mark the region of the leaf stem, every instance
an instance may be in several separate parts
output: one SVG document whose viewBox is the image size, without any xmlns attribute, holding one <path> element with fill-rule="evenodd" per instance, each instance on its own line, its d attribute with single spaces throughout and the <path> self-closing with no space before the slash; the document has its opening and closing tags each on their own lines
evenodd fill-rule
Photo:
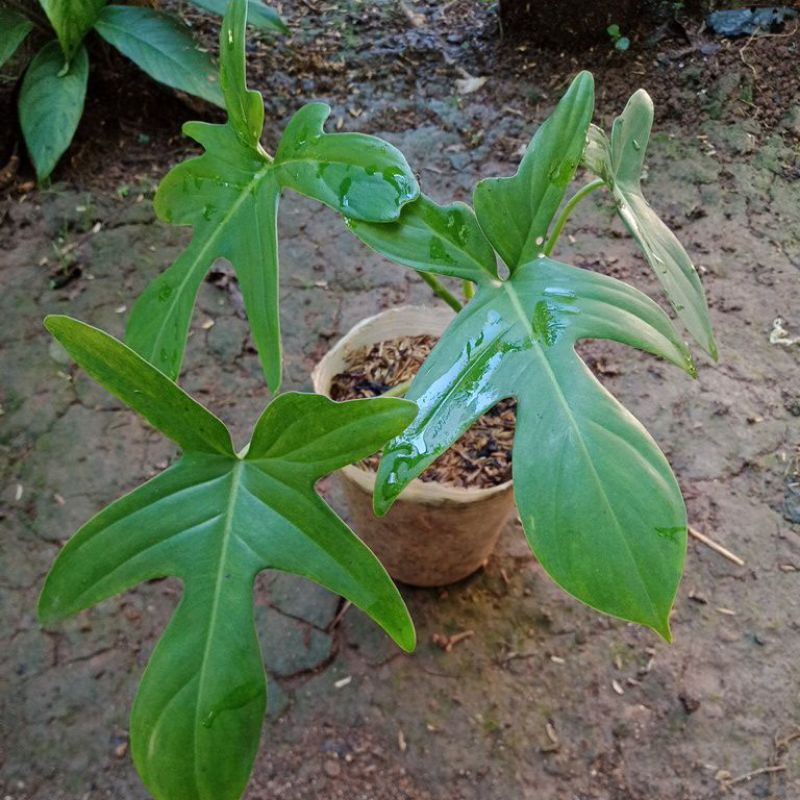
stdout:
<svg viewBox="0 0 800 800">
<path fill-rule="evenodd" d="M 463 292 L 464 298 L 468 301 L 474 297 L 475 293 L 475 284 L 470 280 L 465 279 L 463 282 Z"/>
<path fill-rule="evenodd" d="M 390 388 L 380 396 L 383 397 L 402 397 L 406 394 L 412 383 L 413 377 Z"/>
<path fill-rule="evenodd" d="M 451 307 L 457 313 L 462 309 L 462 305 L 459 301 L 435 276 L 428 272 L 420 271 L 419 273 L 422 278 L 430 287 L 435 295 L 439 297 Z"/>
<path fill-rule="evenodd" d="M 567 203 L 562 211 L 550 236 L 544 248 L 544 255 L 550 256 L 558 240 L 567 221 L 578 204 L 587 196 L 604 185 L 605 181 L 601 178 L 597 178 L 584 186 L 574 194 Z"/>
</svg>

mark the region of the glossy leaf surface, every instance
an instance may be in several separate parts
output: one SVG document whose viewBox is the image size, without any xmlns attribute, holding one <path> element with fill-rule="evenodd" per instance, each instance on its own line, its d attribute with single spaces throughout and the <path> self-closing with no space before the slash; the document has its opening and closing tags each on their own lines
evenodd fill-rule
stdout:
<svg viewBox="0 0 800 800">
<path fill-rule="evenodd" d="M 259 0 L 247 0 L 247 15 L 249 24 L 260 29 L 285 34 L 290 31 L 277 11 Z M 194 5 L 222 16 L 226 13 L 227 0 L 190 0 Z"/>
<path fill-rule="evenodd" d="M 371 454 L 412 420 L 417 410 L 412 402 L 388 398 L 335 403 L 319 395 L 284 394 L 271 403 L 258 421 L 247 455 L 240 459 L 230 449 L 230 437 L 219 421 L 129 348 L 101 331 L 64 317 L 50 317 L 46 324 L 71 355 L 108 389 L 136 409 L 184 448 L 183 456 L 171 467 L 102 511 L 82 527 L 61 551 L 46 581 L 39 603 L 39 617 L 48 624 L 153 578 L 172 575 L 181 579 L 184 592 L 175 614 L 152 655 L 134 703 L 130 729 L 133 758 L 146 785 L 157 800 L 235 800 L 243 793 L 257 749 L 266 701 L 266 686 L 252 611 L 254 578 L 262 569 L 277 569 L 306 577 L 349 599 L 373 618 L 407 651 L 415 647 L 414 629 L 400 595 L 380 563 L 314 491 L 315 481 L 332 470 Z"/>
<path fill-rule="evenodd" d="M 106 40 L 154 79 L 173 88 L 186 92 L 220 106 L 224 105 L 216 68 L 210 57 L 199 49 L 187 28 L 171 15 L 145 7 L 116 5 L 109 5 L 102 10 L 94 25 L 96 31 Z"/>
<path fill-rule="evenodd" d="M 524 156 L 517 173 L 513 177 L 491 178 L 480 181 L 475 187 L 473 201 L 477 218 L 487 237 L 512 272 L 518 265 L 528 262 L 540 253 L 547 236 L 547 231 L 581 160 L 594 105 L 593 79 L 590 73 L 582 72 L 576 77 L 550 117 L 538 128 Z"/>
<path fill-rule="evenodd" d="M 38 0 L 56 33 L 65 58 L 68 62 L 77 50 L 86 34 L 92 26 L 105 5 L 106 0 Z"/>
<path fill-rule="evenodd" d="M 374 224 L 348 219 L 347 224 L 354 234 L 373 249 L 399 263 L 421 271 L 430 271 L 479 283 L 497 277 L 496 255 L 478 223 L 473 210 L 463 202 L 440 206 L 424 195 L 404 207 L 399 220 L 392 223 Z"/>
<path fill-rule="evenodd" d="M 10 9 L 0 8 L 0 67 L 11 58 L 34 26 L 26 17 Z"/>
<path fill-rule="evenodd" d="M 205 154 L 176 166 L 161 183 L 155 199 L 157 213 L 167 221 L 194 227 L 192 241 L 175 263 L 146 289 L 133 308 L 126 336 L 128 344 L 172 378 L 178 376 L 197 289 L 216 258 L 227 258 L 237 272 L 253 336 L 269 387 L 276 392 L 281 380 L 281 352 L 278 307 L 278 266 L 277 217 L 280 192 L 286 186 L 357 218 L 379 221 L 397 219 L 403 206 L 419 194 L 416 181 L 401 152 L 381 140 L 360 134 L 325 134 L 321 128 L 330 110 L 325 104 L 311 104 L 300 109 L 288 125 L 274 160 L 258 144 L 264 109 L 259 94 L 246 89 L 244 56 L 245 10 L 243 0 L 234 0 L 224 21 L 221 36 L 222 88 L 230 118 L 224 126 L 189 122 L 183 131 L 204 146 Z"/>
<path fill-rule="evenodd" d="M 638 243 L 664 289 L 676 313 L 699 344 L 716 359 L 717 352 L 704 292 L 698 275 L 687 253 L 676 237 L 644 198 L 641 187 L 642 172 L 653 120 L 653 104 L 647 92 L 639 90 L 632 96 L 622 114 L 614 120 L 610 141 L 601 129 L 592 125 L 584 160 L 589 169 L 604 180 L 614 196 L 619 215 Z"/>
<path fill-rule="evenodd" d="M 458 314 L 423 365 L 406 397 L 418 403 L 420 411 L 414 422 L 384 450 L 376 485 L 375 510 L 384 514 L 405 486 L 462 435 L 468 426 L 504 397 L 515 397 L 518 404 L 513 460 L 515 496 L 527 538 L 543 567 L 561 587 L 598 610 L 649 626 L 669 639 L 668 615 L 682 571 L 686 542 L 686 514 L 679 488 L 667 461 L 645 429 L 601 386 L 574 351 L 575 342 L 587 338 L 607 338 L 652 352 L 694 373 L 686 347 L 678 340 L 667 316 L 645 295 L 619 281 L 541 257 L 520 267 L 509 280 L 482 284 L 473 300 Z"/>
<path fill-rule="evenodd" d="M 73 138 L 82 114 L 88 78 L 88 60 L 85 48 L 81 46 L 74 54 L 67 69 L 61 48 L 55 40 L 43 47 L 29 65 L 22 82 L 18 103 L 20 123 L 27 148 L 39 180 L 48 177 Z"/>
</svg>

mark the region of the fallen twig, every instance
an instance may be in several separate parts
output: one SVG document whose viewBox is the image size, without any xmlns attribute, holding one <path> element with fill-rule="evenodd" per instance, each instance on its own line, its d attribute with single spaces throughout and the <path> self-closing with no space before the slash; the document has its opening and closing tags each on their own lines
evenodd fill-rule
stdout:
<svg viewBox="0 0 800 800">
<path fill-rule="evenodd" d="M 688 534 L 708 547 L 739 566 L 745 566 L 744 560 L 693 527 L 689 525 L 688 530 Z"/>
<path fill-rule="evenodd" d="M 737 784 L 747 782 L 760 775 L 786 771 L 786 765 L 775 765 L 773 766 L 767 766 L 759 768 L 743 774 L 734 778 L 723 778 L 720 782 L 726 789 Z"/>
<path fill-rule="evenodd" d="M 460 642 L 472 637 L 474 634 L 474 630 L 468 630 L 449 636 L 436 633 L 433 634 L 432 639 L 433 643 L 435 644 L 446 652 L 451 652 L 454 646 Z"/>
</svg>

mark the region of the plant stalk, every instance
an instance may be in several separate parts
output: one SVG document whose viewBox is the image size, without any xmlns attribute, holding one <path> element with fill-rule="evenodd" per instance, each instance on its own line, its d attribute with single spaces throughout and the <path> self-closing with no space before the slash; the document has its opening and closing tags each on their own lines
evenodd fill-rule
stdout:
<svg viewBox="0 0 800 800">
<path fill-rule="evenodd" d="M 561 213 L 557 221 L 552 233 L 545 246 L 543 251 L 545 255 L 550 256 L 560 236 L 567 221 L 576 207 L 583 199 L 596 190 L 603 186 L 605 182 L 602 178 L 597 178 L 584 186 L 574 194 L 567 203 Z"/>
<path fill-rule="evenodd" d="M 380 396 L 383 397 L 404 397 L 413 382 L 413 377 L 390 388 Z"/>
<path fill-rule="evenodd" d="M 463 282 L 463 292 L 464 298 L 468 301 L 474 297 L 475 293 L 475 283 L 469 280 L 464 279 Z"/>
<path fill-rule="evenodd" d="M 422 278 L 430 287 L 436 296 L 440 297 L 446 303 L 457 313 L 462 309 L 462 305 L 459 301 L 435 276 L 428 272 L 420 271 L 419 273 Z"/>
</svg>

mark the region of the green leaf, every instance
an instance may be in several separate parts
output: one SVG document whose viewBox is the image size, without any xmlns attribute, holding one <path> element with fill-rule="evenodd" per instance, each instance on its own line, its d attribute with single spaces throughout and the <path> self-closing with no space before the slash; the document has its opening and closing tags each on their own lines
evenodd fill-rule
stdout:
<svg viewBox="0 0 800 800">
<path fill-rule="evenodd" d="M 551 116 L 539 127 L 528 148 L 517 172 L 513 177 L 484 179 L 477 184 L 474 191 L 474 207 L 479 222 L 489 240 L 512 272 L 516 267 L 533 259 L 542 251 L 548 229 L 580 162 L 593 109 L 594 99 L 593 79 L 590 73 L 582 72 L 575 79 Z"/>
<path fill-rule="evenodd" d="M 24 16 L 10 9 L 0 8 L 0 45 L 0 68 L 11 58 L 33 27 L 32 23 Z"/>
<path fill-rule="evenodd" d="M 195 401 L 162 373 L 151 366 L 135 352 L 103 331 L 66 316 L 53 315 L 46 317 L 45 326 L 64 347 L 74 360 L 97 382 L 150 422 L 156 428 L 174 441 L 184 450 L 229 455 L 233 455 L 233 448 L 229 434 L 223 423 Z"/>
<path fill-rule="evenodd" d="M 289 30 L 277 11 L 258 0 L 247 0 L 247 15 L 249 24 L 261 29 L 288 35 Z M 194 5 L 222 16 L 226 13 L 227 0 L 190 0 Z"/>
<path fill-rule="evenodd" d="M 95 22 L 95 30 L 107 41 L 154 79 L 173 88 L 201 98 L 219 106 L 224 106 L 216 68 L 209 56 L 199 50 L 188 29 L 171 15 L 143 7 L 111 5 L 104 8 Z"/>
<path fill-rule="evenodd" d="M 231 3 L 229 13 L 224 17 L 220 33 L 220 43 L 221 63 L 220 74 L 225 107 L 228 113 L 229 122 L 237 133 L 245 146 L 258 150 L 264 123 L 264 105 L 262 95 L 257 91 L 247 89 L 246 78 L 246 32 L 247 6 L 243 3 Z"/>
<path fill-rule="evenodd" d="M 479 225 L 472 209 L 465 204 L 456 202 L 442 207 L 423 194 L 415 201 L 405 206 L 398 222 L 377 224 L 365 223 L 350 219 L 346 220 L 351 231 L 367 245 L 396 262 L 417 270 L 434 272 L 479 283 L 497 277 L 496 255 Z"/>
<path fill-rule="evenodd" d="M 513 462 L 514 493 L 526 535 L 543 568 L 567 591 L 600 611 L 647 625 L 669 639 L 668 617 L 682 570 L 686 539 L 686 513 L 679 489 L 667 461 L 645 429 L 599 384 L 574 351 L 575 342 L 587 338 L 611 339 L 654 353 L 694 374 L 693 363 L 665 313 L 645 295 L 615 279 L 541 258 L 519 267 L 509 280 L 482 284 L 471 302 L 458 314 L 423 365 L 407 394 L 421 409 L 415 421 L 385 448 L 377 477 L 375 508 L 384 514 L 405 486 L 453 443 L 479 417 L 503 398 L 515 397 L 518 405 Z"/>
<path fill-rule="evenodd" d="M 82 45 L 74 54 L 67 69 L 62 51 L 57 42 L 53 41 L 43 47 L 29 65 L 22 82 L 18 103 L 20 123 L 27 147 L 39 181 L 48 177 L 73 138 L 82 114 L 88 78 L 88 57 L 85 49 Z"/>
<path fill-rule="evenodd" d="M 275 158 L 275 162 L 282 185 L 321 202 L 353 219 L 375 222 L 393 221 L 398 218 L 404 205 L 415 199 L 419 193 L 418 184 L 400 151 L 385 141 L 372 136 L 356 133 L 324 134 L 323 125 L 330 113 L 330 107 L 323 103 L 310 103 L 301 108 L 291 119 L 281 139 Z"/>
<path fill-rule="evenodd" d="M 202 440 L 198 451 L 181 431 L 185 454 L 172 467 L 106 508 L 84 525 L 63 548 L 50 571 L 39 601 L 39 619 L 48 624 L 156 577 L 175 576 L 183 581 L 183 597 L 147 667 L 133 707 L 130 729 L 133 759 L 147 787 L 157 800 L 236 800 L 244 791 L 257 749 L 266 701 L 266 687 L 252 611 L 254 578 L 262 569 L 276 569 L 307 577 L 360 606 L 407 651 L 416 645 L 413 625 L 397 589 L 373 554 L 315 493 L 314 481 L 336 467 L 365 457 L 403 429 L 417 413 L 413 402 L 386 398 L 335 403 L 321 396 L 290 393 L 276 398 L 260 418 L 247 457 L 210 452 Z M 86 325 L 64 318 L 49 318 L 48 325 L 82 365 L 122 399 L 131 401 L 151 419 L 154 406 L 169 419 L 171 437 L 179 423 L 188 432 L 200 417 L 215 419 L 200 406 L 187 410 L 186 397 L 149 364 L 132 356 L 124 345 Z"/>
<path fill-rule="evenodd" d="M 125 335 L 130 346 L 172 378 L 178 377 L 197 290 L 214 261 L 222 257 L 231 262 L 239 279 L 254 340 L 269 388 L 277 392 L 281 378 L 281 349 L 279 320 L 277 218 L 280 193 L 287 186 L 352 216 L 378 222 L 398 218 L 403 205 L 416 197 L 419 191 L 414 175 L 400 152 L 382 140 L 359 134 L 325 134 L 321 127 L 330 110 L 323 103 L 302 107 L 290 121 L 274 161 L 262 149 L 256 129 L 264 117 L 259 93 L 247 91 L 244 79 L 244 0 L 233 0 L 221 31 L 222 84 L 230 118 L 224 126 L 188 122 L 183 131 L 204 146 L 205 154 L 174 167 L 162 182 L 155 197 L 156 210 L 165 221 L 194 227 L 191 243 L 174 264 L 145 290 L 134 306 Z"/>
<path fill-rule="evenodd" d="M 641 179 L 645 156 L 653 120 L 653 104 L 647 93 L 640 89 L 631 97 L 622 114 L 614 120 L 610 142 L 602 130 L 592 125 L 583 162 L 587 167 L 605 182 L 613 194 L 619 215 L 638 243 L 664 289 L 676 313 L 699 344 L 716 360 L 717 353 L 703 287 L 689 256 L 673 233 L 650 206 L 642 194 Z"/>
<path fill-rule="evenodd" d="M 89 30 L 92 26 L 105 5 L 106 0 L 38 0 L 44 10 L 55 31 L 62 48 L 66 60 L 70 61 Z"/>
</svg>

